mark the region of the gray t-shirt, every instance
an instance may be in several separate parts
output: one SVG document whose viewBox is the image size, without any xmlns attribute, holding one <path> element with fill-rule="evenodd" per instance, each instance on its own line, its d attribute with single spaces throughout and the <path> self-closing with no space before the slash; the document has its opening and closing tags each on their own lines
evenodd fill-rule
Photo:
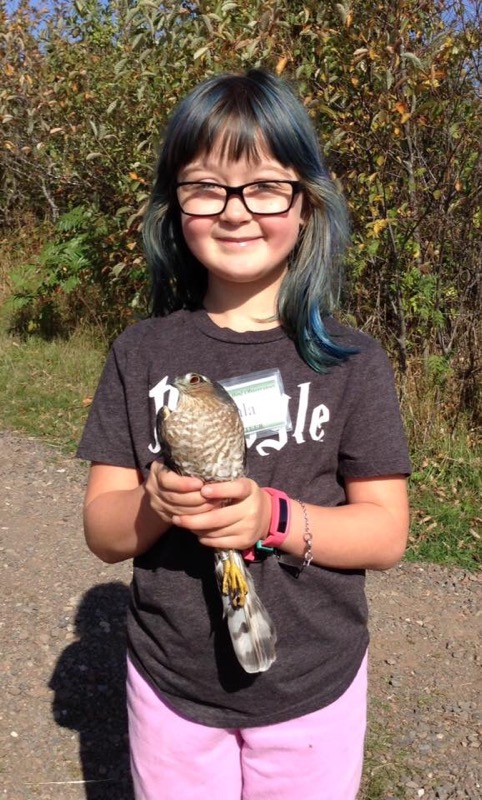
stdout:
<svg viewBox="0 0 482 800">
<path fill-rule="evenodd" d="M 168 401 L 172 379 L 193 370 L 218 381 L 263 370 L 280 369 L 293 428 L 255 441 L 248 447 L 248 475 L 260 485 L 281 489 L 294 499 L 324 506 L 345 504 L 344 477 L 361 478 L 410 473 L 410 466 L 390 364 L 382 348 L 371 338 L 329 319 L 325 322 L 331 335 L 343 345 L 356 347 L 360 352 L 322 376 L 303 363 L 294 344 L 281 329 L 241 333 L 216 326 L 204 311 L 179 311 L 167 317 L 147 320 L 127 329 L 115 342 L 104 370 L 77 455 L 92 461 L 140 469 L 145 476 L 159 449 L 154 426 L 157 410 Z M 173 527 L 146 553 L 135 559 L 128 624 L 129 653 L 134 663 L 153 688 L 178 712 L 208 726 L 241 728 L 276 723 L 318 710 L 340 697 L 355 676 L 368 646 L 367 615 L 363 570 L 337 570 L 311 565 L 298 578 L 274 556 L 249 566 L 259 595 L 274 620 L 278 636 L 277 661 L 265 674 L 247 675 L 238 664 L 232 649 L 215 581 L 212 551 L 200 545 L 193 533 Z"/>
</svg>

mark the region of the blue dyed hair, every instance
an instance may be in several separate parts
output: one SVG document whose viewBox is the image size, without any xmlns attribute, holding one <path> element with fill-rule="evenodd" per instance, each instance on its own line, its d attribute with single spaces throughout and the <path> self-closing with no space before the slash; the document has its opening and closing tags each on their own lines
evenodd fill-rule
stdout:
<svg viewBox="0 0 482 800">
<path fill-rule="evenodd" d="M 263 70 L 252 70 L 244 74 L 225 74 L 213 77 L 200 84 L 177 106 L 166 129 L 158 163 L 155 182 L 143 225 L 145 247 L 152 278 L 152 311 L 155 316 L 163 316 L 182 308 L 192 310 L 201 308 L 207 288 L 208 271 L 191 253 L 185 242 L 181 226 L 181 215 L 176 196 L 176 184 L 180 170 L 201 154 L 209 154 L 215 146 L 220 147 L 221 156 L 236 161 L 244 156 L 256 163 L 260 150 L 267 152 L 285 167 L 293 168 L 303 186 L 305 223 L 296 246 L 290 255 L 287 272 L 281 285 L 278 300 L 278 317 L 287 334 L 294 340 L 301 356 L 309 366 L 320 373 L 343 361 L 355 351 L 333 341 L 327 333 L 324 321 L 338 304 L 341 287 L 342 259 L 348 240 L 348 218 L 346 204 L 324 163 L 318 139 L 307 112 L 285 81 Z"/>
</svg>

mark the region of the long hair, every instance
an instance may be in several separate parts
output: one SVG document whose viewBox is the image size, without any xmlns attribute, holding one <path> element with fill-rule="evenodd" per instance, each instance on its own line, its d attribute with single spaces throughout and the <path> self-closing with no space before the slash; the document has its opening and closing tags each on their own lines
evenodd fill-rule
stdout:
<svg viewBox="0 0 482 800">
<path fill-rule="evenodd" d="M 176 195 L 176 181 L 180 170 L 202 153 L 209 154 L 215 146 L 221 147 L 221 155 L 237 162 L 243 156 L 256 163 L 261 146 L 285 167 L 294 169 L 303 186 L 304 208 L 306 219 L 297 244 L 289 257 L 287 272 L 281 285 L 278 300 L 278 319 L 288 335 L 294 340 L 301 356 L 309 366 L 319 372 L 343 361 L 355 351 L 333 341 L 327 333 L 324 322 L 339 302 L 342 277 L 342 259 L 348 240 L 349 227 L 346 203 L 324 164 L 318 139 L 307 112 L 285 81 L 263 70 L 251 70 L 245 74 L 225 74 L 213 77 L 198 85 L 176 108 L 166 129 L 157 167 L 155 182 L 144 220 L 143 234 L 152 280 L 152 311 L 155 316 L 163 316 L 180 309 L 194 310 L 202 307 L 207 287 L 207 270 L 193 255 L 185 243 L 181 227 L 181 214 Z"/>
</svg>

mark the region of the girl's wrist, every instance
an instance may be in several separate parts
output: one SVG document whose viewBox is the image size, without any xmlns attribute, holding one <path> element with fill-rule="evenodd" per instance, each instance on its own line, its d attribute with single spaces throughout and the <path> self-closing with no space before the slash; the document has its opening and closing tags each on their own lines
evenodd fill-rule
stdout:
<svg viewBox="0 0 482 800">
<path fill-rule="evenodd" d="M 269 547 L 275 549 L 282 549 L 285 540 L 290 530 L 291 514 L 291 500 L 287 494 L 279 490 L 268 487 L 263 487 L 263 491 L 269 498 L 271 506 L 270 517 L 267 533 L 262 542 L 263 547 Z"/>
<path fill-rule="evenodd" d="M 259 529 L 263 531 L 262 536 L 251 548 L 243 552 L 244 558 L 248 561 L 255 561 L 260 553 L 272 552 L 281 548 L 290 528 L 291 508 L 291 500 L 285 493 L 270 487 L 263 487 L 261 491 L 263 498 L 263 522 Z"/>
<path fill-rule="evenodd" d="M 265 486 L 262 490 L 268 502 L 266 505 L 268 510 L 267 521 L 264 528 L 267 532 L 263 539 L 258 540 L 249 550 L 244 551 L 243 556 L 248 561 L 258 560 L 262 552 L 264 555 L 278 551 L 278 558 L 286 564 L 286 556 L 291 550 L 294 544 L 295 552 L 288 556 L 289 561 L 295 559 L 299 574 L 313 562 L 313 542 L 310 517 L 308 509 L 304 502 L 300 500 L 292 501 L 285 492 Z"/>
</svg>

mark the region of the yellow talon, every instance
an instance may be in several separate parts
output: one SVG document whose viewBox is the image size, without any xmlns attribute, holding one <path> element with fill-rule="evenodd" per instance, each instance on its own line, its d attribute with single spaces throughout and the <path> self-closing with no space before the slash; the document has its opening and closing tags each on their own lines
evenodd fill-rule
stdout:
<svg viewBox="0 0 482 800">
<path fill-rule="evenodd" d="M 246 581 L 240 568 L 235 564 L 231 552 L 229 558 L 224 561 L 224 565 L 222 589 L 222 593 L 230 597 L 232 605 L 236 608 L 244 606 L 249 589 Z"/>
</svg>

